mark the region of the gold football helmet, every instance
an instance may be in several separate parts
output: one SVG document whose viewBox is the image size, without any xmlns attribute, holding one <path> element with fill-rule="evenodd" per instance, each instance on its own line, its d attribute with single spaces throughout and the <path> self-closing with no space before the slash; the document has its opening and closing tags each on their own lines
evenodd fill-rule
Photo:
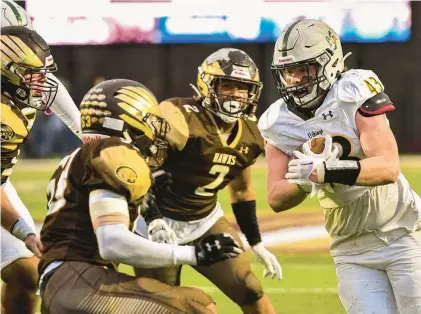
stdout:
<svg viewBox="0 0 421 314">
<path fill-rule="evenodd" d="M 202 105 L 226 122 L 232 123 L 241 118 L 249 116 L 254 116 L 263 85 L 260 80 L 259 76 L 259 72 L 253 60 L 244 52 L 240 50 L 231 48 L 223 48 L 210 55 L 201 65 L 198 70 L 197 87 L 203 100 Z M 225 81 L 240 82 L 247 85 L 248 93 L 247 97 L 232 96 L 228 97 L 219 93 L 217 86 Z"/>
<path fill-rule="evenodd" d="M 146 159 L 150 167 L 155 168 L 159 167 L 165 159 L 167 151 L 168 144 L 166 140 L 166 135 L 169 131 L 169 125 L 162 117 L 157 100 L 151 91 L 142 84 L 135 81 L 123 79 L 106 80 L 93 87 L 85 96 L 80 105 L 81 118 L 82 138 L 85 142 L 91 139 L 95 139 L 97 135 L 114 136 L 122 138 L 126 140 L 138 148 Z"/>
<path fill-rule="evenodd" d="M 20 105 L 27 106 L 43 111 L 47 110 L 54 101 L 58 88 L 58 82 L 51 78 L 47 74 L 57 71 L 57 65 L 55 64 L 48 45 L 39 34 L 22 26 L 7 26 L 1 28 L 1 72 L 2 94 L 13 101 Z"/>
</svg>

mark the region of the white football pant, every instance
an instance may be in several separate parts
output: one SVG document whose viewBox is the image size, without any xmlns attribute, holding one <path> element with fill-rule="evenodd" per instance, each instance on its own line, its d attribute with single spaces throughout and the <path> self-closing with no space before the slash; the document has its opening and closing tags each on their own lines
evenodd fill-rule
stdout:
<svg viewBox="0 0 421 314">
<path fill-rule="evenodd" d="M 338 294 L 348 314 L 398 314 L 421 314 L 421 231 L 417 231 L 401 238 L 387 246 L 381 247 L 361 254 L 345 256 L 338 256 L 334 258 L 338 282 Z"/>
<path fill-rule="evenodd" d="M 28 258 L 34 255 L 31 251 L 27 249 L 24 243 L 11 234 L 5 229 L 1 227 L 1 269 L 9 265 L 18 259 L 23 258 Z M 19 197 L 15 189 L 9 180 L 3 185 L 4 190 L 6 193 L 10 201 L 13 205 L 21 217 L 35 230 L 35 225 L 33 220 L 28 210 Z"/>
</svg>

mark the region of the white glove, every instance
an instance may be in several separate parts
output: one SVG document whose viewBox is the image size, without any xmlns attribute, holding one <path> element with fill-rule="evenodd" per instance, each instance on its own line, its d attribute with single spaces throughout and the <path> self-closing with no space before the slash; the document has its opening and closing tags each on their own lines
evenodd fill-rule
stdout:
<svg viewBox="0 0 421 314">
<path fill-rule="evenodd" d="M 166 220 L 160 219 L 154 219 L 148 226 L 148 236 L 151 241 L 159 243 L 164 243 L 176 245 L 178 244 L 176 235 L 173 229 L 171 229 L 165 221 Z"/>
<path fill-rule="evenodd" d="M 322 153 L 318 154 L 312 152 L 310 147 L 311 139 L 304 143 L 302 147 L 302 150 L 305 155 L 318 158 L 321 158 L 327 161 L 333 160 L 337 160 L 340 151 L 338 145 L 334 144 L 333 143 L 332 137 L 330 135 L 326 135 L 322 137 L 326 138 L 325 139 L 324 145 L 324 149 Z"/>
<path fill-rule="evenodd" d="M 276 277 L 280 280 L 282 280 L 282 269 L 280 265 L 275 256 L 266 249 L 263 243 L 264 242 L 259 242 L 259 243 L 251 247 L 254 254 L 258 262 L 264 265 L 264 271 L 263 273 L 264 277 L 270 276 L 272 279 Z"/>
<path fill-rule="evenodd" d="M 290 183 L 290 179 L 295 181 L 291 183 L 302 184 L 308 184 L 309 177 L 316 168 L 325 161 L 325 159 L 306 155 L 298 151 L 294 151 L 293 154 L 297 159 L 291 159 L 288 164 L 288 171 L 285 176 L 286 180 L 287 178 Z"/>
<path fill-rule="evenodd" d="M 297 184 L 306 188 L 306 190 L 310 184 L 312 186 L 311 193 L 311 197 L 314 197 L 321 188 L 326 188 L 329 192 L 334 193 L 329 184 L 323 185 L 324 184 L 315 183 L 309 180 L 309 177 L 315 169 L 325 161 L 325 159 L 317 157 L 312 156 L 308 156 L 298 151 L 294 151 L 293 154 L 298 159 L 292 159 L 288 164 L 288 171 L 285 177 L 291 183 Z"/>
</svg>

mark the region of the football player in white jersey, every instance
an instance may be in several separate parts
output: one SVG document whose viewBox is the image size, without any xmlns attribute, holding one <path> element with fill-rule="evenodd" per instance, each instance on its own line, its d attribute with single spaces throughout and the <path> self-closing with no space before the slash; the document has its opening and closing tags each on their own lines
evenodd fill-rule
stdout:
<svg viewBox="0 0 421 314">
<path fill-rule="evenodd" d="M 332 28 L 319 20 L 301 20 L 287 26 L 276 42 L 272 67 L 274 78 L 282 98 L 272 104 L 260 118 L 259 129 L 267 142 L 266 153 L 268 164 L 268 202 L 275 212 L 279 212 L 292 208 L 302 202 L 310 191 L 317 194 L 324 211 L 326 228 L 333 239 L 330 248 L 335 263 L 338 281 L 338 293 L 347 313 L 411 314 L 421 313 L 421 199 L 411 188 L 400 169 L 398 147 L 386 117 L 387 112 L 394 110 L 394 106 L 384 91 L 384 86 L 376 75 L 370 70 L 344 70 L 344 58 L 339 38 Z M 325 136 L 325 150 L 319 154 L 311 152 L 308 141 L 317 136 Z M 302 148 L 303 153 L 298 152 L 296 148 L 306 141 Z"/>
<path fill-rule="evenodd" d="M 1 277 L 4 282 L 2 289 L 2 313 L 30 313 L 34 311 L 37 299 L 35 294 L 37 285 L 38 276 L 37 267 L 40 260 L 25 246 L 24 242 L 14 236 L 2 227 L 1 230 Z M 36 229 L 32 218 L 28 210 L 21 200 L 11 182 L 8 180 L 1 186 L 2 198 L 2 217 L 10 212 L 13 217 L 20 217 L 19 226 L 15 225 L 13 230 L 18 229 L 27 233 Z M 80 113 L 66 89 L 52 73 L 48 73 L 48 78 L 58 83 L 58 90 L 51 108 L 66 125 L 77 135 L 80 133 Z M 12 0 L 2 0 L 1 24 L 2 28 L 6 26 L 23 26 L 31 30 L 35 30 L 26 11 Z M 35 241 L 32 247 L 36 253 Z M 3 88 L 3 68 L 2 70 L 2 82 Z M 2 127 L 2 143 L 3 139 L 3 125 Z"/>
</svg>

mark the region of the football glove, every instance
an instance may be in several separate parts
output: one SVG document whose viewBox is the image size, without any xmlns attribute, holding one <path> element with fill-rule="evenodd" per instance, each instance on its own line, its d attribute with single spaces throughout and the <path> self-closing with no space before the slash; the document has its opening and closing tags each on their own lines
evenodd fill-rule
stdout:
<svg viewBox="0 0 421 314">
<path fill-rule="evenodd" d="M 337 160 L 338 158 L 339 152 L 339 148 L 335 143 L 334 145 L 333 140 L 330 135 L 327 135 L 323 136 L 325 140 L 324 143 L 324 148 L 323 152 L 319 154 L 315 153 L 312 152 L 310 147 L 311 139 L 305 142 L 302 147 L 302 151 L 305 155 L 326 160 L 327 161 L 333 160 Z"/>
<path fill-rule="evenodd" d="M 264 277 L 271 277 L 272 279 L 276 277 L 280 280 L 282 280 L 282 270 L 281 266 L 274 255 L 268 251 L 266 247 L 264 246 L 263 242 L 259 242 L 259 243 L 251 247 L 252 250 L 258 262 L 264 265 L 264 271 L 263 273 Z"/>
<path fill-rule="evenodd" d="M 148 236 L 151 241 L 159 243 L 164 243 L 176 245 L 178 244 L 175 232 L 168 225 L 165 221 L 164 219 L 156 219 L 149 223 L 148 226 Z"/>
<path fill-rule="evenodd" d="M 195 246 L 196 250 L 196 257 L 198 266 L 209 266 L 215 263 L 223 261 L 229 258 L 234 258 L 240 255 L 243 251 L 235 240 L 230 234 L 226 233 L 216 234 L 203 237 Z"/>
</svg>

